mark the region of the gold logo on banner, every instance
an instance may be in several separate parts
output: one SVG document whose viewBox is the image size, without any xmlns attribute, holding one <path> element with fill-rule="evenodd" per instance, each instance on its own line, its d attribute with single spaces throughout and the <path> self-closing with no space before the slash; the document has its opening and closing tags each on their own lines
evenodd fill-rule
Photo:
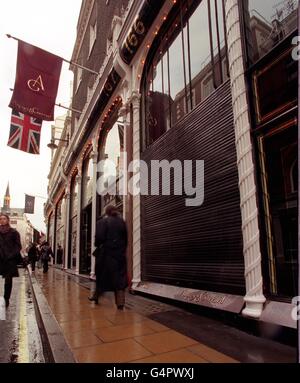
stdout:
<svg viewBox="0 0 300 383">
<path fill-rule="evenodd" d="M 42 77 L 40 74 L 37 78 L 38 79 L 32 79 L 27 82 L 28 87 L 33 91 L 37 92 L 44 91 L 46 91 L 45 90 L 43 82 Z"/>
</svg>

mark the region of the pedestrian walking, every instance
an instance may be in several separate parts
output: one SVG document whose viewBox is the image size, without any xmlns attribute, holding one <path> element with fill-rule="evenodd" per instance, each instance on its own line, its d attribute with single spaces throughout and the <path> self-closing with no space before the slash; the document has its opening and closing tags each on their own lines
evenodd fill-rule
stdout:
<svg viewBox="0 0 300 383">
<path fill-rule="evenodd" d="M 6 307 L 8 307 L 12 289 L 13 283 L 13 278 L 19 276 L 18 268 L 17 266 L 19 262 L 22 262 L 22 257 L 20 253 L 22 246 L 21 247 L 20 235 L 17 230 L 11 228 L 9 216 L 1 213 L 0 216 L 0 275 L 5 279 L 4 290 L 4 296 Z"/>
<path fill-rule="evenodd" d="M 44 242 L 41 247 L 41 259 L 43 266 L 43 273 L 47 273 L 48 271 L 49 266 L 48 263 L 53 256 L 53 252 L 48 242 Z"/>
<path fill-rule="evenodd" d="M 94 253 L 96 260 L 95 270 L 96 276 L 96 290 L 89 300 L 98 303 L 98 298 L 103 292 L 112 291 L 115 293 L 115 302 L 119 310 L 122 310 L 125 304 L 125 290 L 128 285 L 127 272 L 127 261 L 126 257 L 127 237 L 127 231 L 126 224 L 115 206 L 109 204 L 106 208 L 104 217 L 97 222 L 96 230 L 95 243 L 96 249 Z"/>
<path fill-rule="evenodd" d="M 38 252 L 37 247 L 35 243 L 31 243 L 31 244 L 28 250 L 28 258 L 29 262 L 31 265 L 32 272 L 36 271 L 35 270 L 36 263 L 38 259 Z"/>
</svg>

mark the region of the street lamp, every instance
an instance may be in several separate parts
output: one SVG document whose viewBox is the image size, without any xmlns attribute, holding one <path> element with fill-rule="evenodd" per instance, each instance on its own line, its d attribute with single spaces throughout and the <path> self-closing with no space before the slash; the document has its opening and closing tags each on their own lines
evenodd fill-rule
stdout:
<svg viewBox="0 0 300 383">
<path fill-rule="evenodd" d="M 63 139 L 53 138 L 52 137 L 50 142 L 47 146 L 47 147 L 53 150 L 57 149 L 59 145 L 55 144 L 55 141 L 60 141 L 68 143 L 65 145 L 68 146 L 69 140 L 69 136 L 67 136 L 67 139 Z"/>
</svg>

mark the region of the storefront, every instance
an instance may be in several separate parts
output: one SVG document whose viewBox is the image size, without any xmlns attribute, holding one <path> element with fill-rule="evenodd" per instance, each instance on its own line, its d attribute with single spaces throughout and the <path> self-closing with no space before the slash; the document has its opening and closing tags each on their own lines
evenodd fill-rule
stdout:
<svg viewBox="0 0 300 383">
<path fill-rule="evenodd" d="M 93 243 L 97 219 L 103 215 L 108 204 L 117 205 L 127 222 L 129 235 L 128 254 L 129 276 L 135 291 L 231 312 L 257 319 L 262 318 L 291 327 L 290 305 L 279 318 L 269 303 L 274 300 L 289 301 L 296 294 L 297 268 L 297 104 L 297 65 L 291 58 L 291 37 L 296 34 L 293 1 L 286 1 L 284 10 L 279 9 L 275 1 L 265 2 L 258 0 L 244 1 L 182 0 L 171 2 L 161 0 L 133 1 L 125 19 L 116 18 L 112 24 L 112 50 L 108 50 L 107 59 L 93 87 L 88 85 L 89 101 L 85 105 L 63 166 L 68 178 L 66 187 L 70 189 L 68 269 L 94 276 Z M 129 162 L 143 160 L 151 173 L 153 160 L 170 163 L 167 176 L 162 170 L 157 193 L 150 190 L 144 194 L 122 196 L 122 176 L 132 177 L 135 171 L 127 169 Z M 184 171 L 184 161 L 193 162 L 191 173 L 181 173 L 179 178 L 194 187 L 197 182 L 195 162 L 204 160 L 204 201 L 197 206 L 186 206 L 187 192 L 175 194 L 175 180 L 178 176 L 173 167 L 174 161 L 179 161 Z M 163 180 L 170 178 L 171 194 L 166 196 Z"/>
<path fill-rule="evenodd" d="M 53 250 L 54 243 L 55 223 L 55 214 L 52 212 L 49 217 L 48 220 L 48 231 L 47 235 L 48 241 L 50 245 L 52 248 Z"/>
<path fill-rule="evenodd" d="M 56 229 L 55 250 L 54 254 L 55 258 L 55 263 L 60 265 L 63 263 L 63 259 L 61 258 L 61 254 L 57 253 L 59 248 L 64 252 L 65 242 L 65 229 L 66 217 L 65 213 L 66 209 L 65 202 L 65 197 L 63 196 L 60 200 L 57 205 L 56 216 Z"/>
<path fill-rule="evenodd" d="M 91 244 L 92 236 L 91 232 L 92 226 L 92 195 L 93 189 L 92 185 L 94 181 L 93 178 L 93 164 L 90 149 L 83 160 L 82 175 L 82 193 L 81 216 L 81 228 L 80 233 L 81 237 L 80 244 L 81 248 L 80 255 L 80 261 L 79 272 L 83 274 L 90 274 L 91 270 Z"/>
<path fill-rule="evenodd" d="M 152 45 L 146 63 L 143 78 L 142 99 L 143 121 L 143 142 L 141 158 L 150 166 L 151 160 L 180 160 L 182 164 L 187 160 L 203 160 L 205 165 L 205 197 L 201 207 L 185 207 L 185 196 L 142 196 L 142 281 L 152 282 L 194 289 L 233 294 L 244 296 L 245 290 L 244 267 L 240 204 L 235 143 L 230 84 L 228 77 L 227 58 L 224 19 L 224 10 L 221 2 L 204 1 L 179 1 L 169 17 L 167 23 Z"/>
</svg>

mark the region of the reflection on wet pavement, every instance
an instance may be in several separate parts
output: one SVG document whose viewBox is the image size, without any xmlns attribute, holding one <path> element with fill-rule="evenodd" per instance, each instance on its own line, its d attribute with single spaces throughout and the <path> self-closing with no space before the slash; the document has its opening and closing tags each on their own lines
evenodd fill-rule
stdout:
<svg viewBox="0 0 300 383">
<path fill-rule="evenodd" d="M 41 341 L 35 314 L 34 304 L 32 300 L 31 291 L 27 273 L 24 269 L 19 269 L 20 277 L 13 280 L 13 289 L 9 307 L 5 312 L 5 320 L 0 320 L 0 363 L 44 363 L 43 348 Z M 4 281 L 1 277 L 0 282 L 0 294 L 3 295 Z"/>
</svg>

